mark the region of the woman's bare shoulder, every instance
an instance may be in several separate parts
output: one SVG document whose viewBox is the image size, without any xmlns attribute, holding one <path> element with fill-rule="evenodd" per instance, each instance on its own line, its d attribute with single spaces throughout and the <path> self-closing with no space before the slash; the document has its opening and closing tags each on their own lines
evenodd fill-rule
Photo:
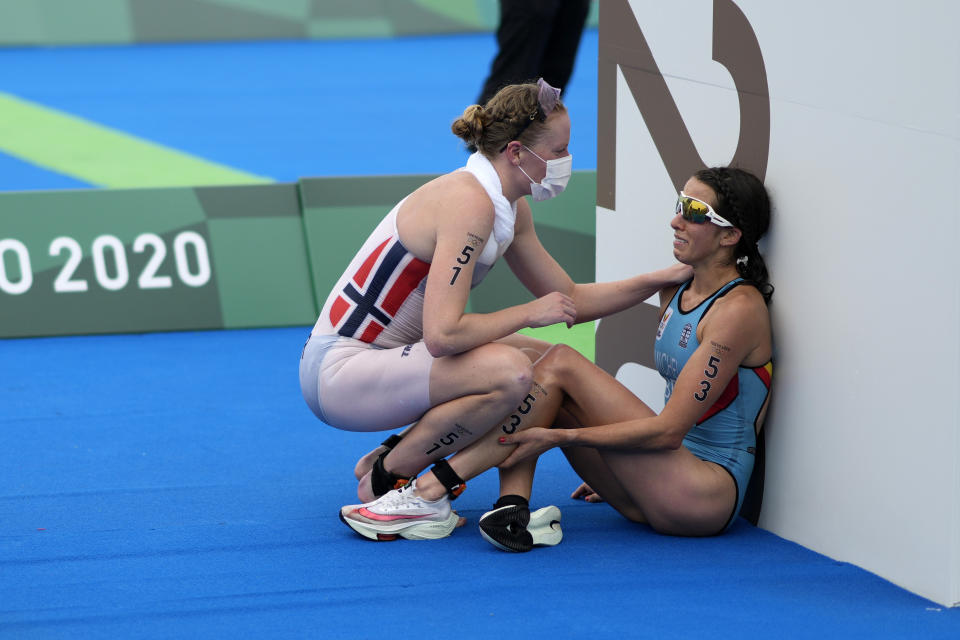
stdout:
<svg viewBox="0 0 960 640">
<path fill-rule="evenodd" d="M 473 175 L 465 171 L 455 171 L 435 178 L 424 184 L 408 196 L 408 203 L 419 209 L 423 207 L 434 207 L 447 211 L 452 209 L 492 215 L 493 211 L 493 205 L 484 188 Z"/>
<path fill-rule="evenodd" d="M 753 366 L 755 361 L 761 363 L 769 360 L 772 348 L 771 325 L 768 307 L 759 291 L 753 285 L 740 285 L 731 290 L 725 295 L 717 299 L 705 315 L 699 329 L 701 341 L 718 339 L 722 342 L 738 343 L 747 348 L 744 364 Z"/>
</svg>

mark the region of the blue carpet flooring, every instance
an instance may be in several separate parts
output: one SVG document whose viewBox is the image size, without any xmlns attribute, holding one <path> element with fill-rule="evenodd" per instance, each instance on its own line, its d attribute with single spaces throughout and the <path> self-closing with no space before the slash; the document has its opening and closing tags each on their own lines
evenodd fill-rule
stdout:
<svg viewBox="0 0 960 640">
<path fill-rule="evenodd" d="M 475 523 L 496 496 L 493 473 L 477 478 L 456 504 L 469 523 L 442 541 L 375 543 L 360 538 L 336 519 L 338 506 L 355 500 L 352 464 L 383 436 L 341 432 L 317 422 L 299 396 L 295 367 L 306 328 L 10 340 L 0 343 L 4 373 L 0 385 L 0 592 L 0 636 L 15 638 L 166 638 L 219 637 L 376 638 L 399 632 L 409 636 L 491 638 L 508 631 L 526 638 L 624 637 L 957 638 L 960 611 L 942 609 L 852 565 L 836 562 L 740 521 L 728 535 L 709 539 L 666 538 L 622 519 L 607 506 L 571 501 L 568 495 L 579 482 L 560 456 L 552 453 L 541 461 L 533 502 L 561 507 L 565 536 L 561 545 L 524 554 L 500 553 L 480 538 Z"/>
</svg>

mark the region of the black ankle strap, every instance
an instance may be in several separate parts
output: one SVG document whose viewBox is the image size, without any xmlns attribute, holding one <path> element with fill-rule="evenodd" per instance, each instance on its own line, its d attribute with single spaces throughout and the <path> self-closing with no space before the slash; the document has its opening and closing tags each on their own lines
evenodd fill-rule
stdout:
<svg viewBox="0 0 960 640">
<path fill-rule="evenodd" d="M 450 466 L 446 459 L 440 459 L 431 469 L 432 472 L 446 489 L 449 497 L 452 500 L 459 496 L 466 487 L 466 482 L 462 480 Z"/>
<path fill-rule="evenodd" d="M 520 506 L 529 508 L 529 504 L 528 499 L 522 496 L 513 494 L 509 494 L 500 497 L 494 504 L 492 508 L 497 509 L 506 506 Z"/>
<path fill-rule="evenodd" d="M 402 439 L 402 435 L 398 434 L 393 434 L 381 443 L 381 445 L 391 449 L 397 446 Z"/>
<path fill-rule="evenodd" d="M 388 450 L 379 455 L 373 466 L 371 474 L 371 487 L 374 495 L 378 497 L 386 493 L 391 490 L 400 488 L 408 483 L 410 479 L 387 471 L 384 465 L 384 458 L 390 452 Z"/>
</svg>

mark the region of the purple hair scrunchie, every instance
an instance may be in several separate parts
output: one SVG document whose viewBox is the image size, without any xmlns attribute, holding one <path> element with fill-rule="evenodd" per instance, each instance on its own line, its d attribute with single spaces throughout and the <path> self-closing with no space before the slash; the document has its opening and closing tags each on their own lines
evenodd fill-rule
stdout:
<svg viewBox="0 0 960 640">
<path fill-rule="evenodd" d="M 551 113 L 559 101 L 561 89 L 555 88 L 550 85 L 541 77 L 537 80 L 538 92 L 538 103 L 545 118 Z"/>
</svg>

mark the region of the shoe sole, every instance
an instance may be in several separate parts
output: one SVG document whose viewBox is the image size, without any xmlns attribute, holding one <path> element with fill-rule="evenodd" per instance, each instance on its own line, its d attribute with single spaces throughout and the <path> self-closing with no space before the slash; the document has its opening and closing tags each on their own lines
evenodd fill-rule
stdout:
<svg viewBox="0 0 960 640">
<path fill-rule="evenodd" d="M 506 525 L 511 522 L 516 523 L 514 517 L 518 507 L 507 506 L 486 513 L 481 517 L 479 526 L 482 537 L 498 549 L 509 552 L 527 552 L 535 546 L 554 546 L 562 540 L 562 530 L 560 526 L 561 513 L 557 507 L 551 505 L 537 510 L 531 513 L 525 527 L 529 537 L 519 534 L 513 534 L 507 530 Z"/>
<path fill-rule="evenodd" d="M 451 510 L 450 516 L 444 521 L 405 521 L 394 524 L 387 524 L 379 523 L 374 525 L 348 518 L 341 509 L 339 516 L 340 520 L 357 533 L 370 540 L 377 541 L 392 541 L 400 537 L 410 540 L 427 540 L 443 538 L 449 536 L 456 527 L 459 521 L 459 515 Z"/>
</svg>

